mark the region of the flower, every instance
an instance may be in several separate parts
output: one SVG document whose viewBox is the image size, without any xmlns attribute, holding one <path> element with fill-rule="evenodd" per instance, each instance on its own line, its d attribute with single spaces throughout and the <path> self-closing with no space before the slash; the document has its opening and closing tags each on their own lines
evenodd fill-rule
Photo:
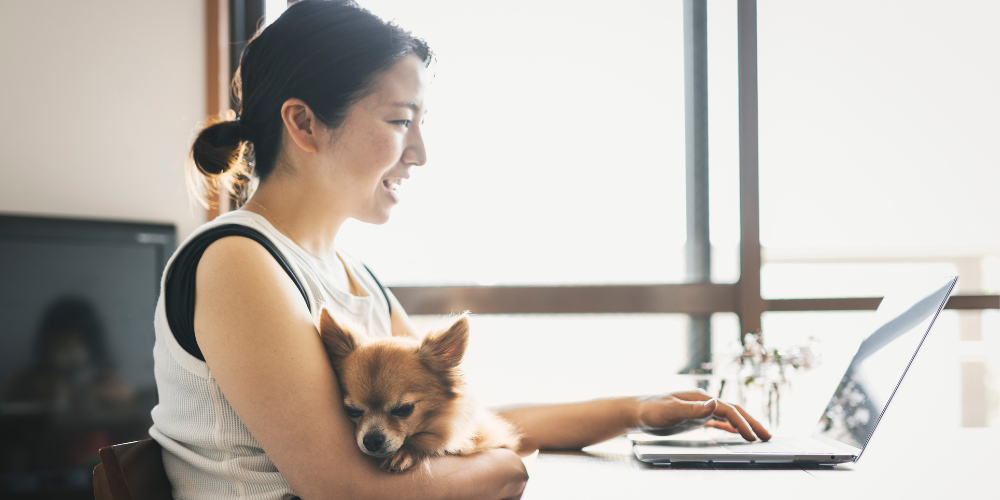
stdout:
<svg viewBox="0 0 1000 500">
<path fill-rule="evenodd" d="M 787 383 L 786 369 L 806 371 L 819 364 L 819 358 L 813 346 L 817 341 L 816 337 L 809 336 L 807 344 L 783 350 L 762 344 L 762 335 L 758 332 L 745 335 L 741 350 L 734 360 L 734 364 L 739 367 L 739 380 L 746 386 L 761 380 L 769 380 L 778 383 Z"/>
</svg>

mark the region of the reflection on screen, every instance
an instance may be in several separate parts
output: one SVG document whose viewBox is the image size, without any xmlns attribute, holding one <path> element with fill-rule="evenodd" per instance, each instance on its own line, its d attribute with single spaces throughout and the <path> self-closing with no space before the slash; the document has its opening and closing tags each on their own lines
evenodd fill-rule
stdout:
<svg viewBox="0 0 1000 500">
<path fill-rule="evenodd" d="M 146 438 L 151 422 L 150 411 L 157 401 L 152 354 L 154 335 L 152 322 L 160 267 L 155 246 L 142 244 L 51 239 L 0 240 L 0 499 L 16 494 L 34 498 L 52 498 L 57 495 L 91 491 L 92 470 L 100 460 L 96 452 L 103 446 Z"/>
<path fill-rule="evenodd" d="M 875 427 L 925 336 L 954 285 L 956 277 L 935 283 L 933 287 L 924 287 L 923 293 L 910 291 L 901 295 L 887 296 L 880 305 L 877 316 L 879 326 L 862 343 L 816 427 L 819 434 L 858 448 L 863 448 Z"/>
</svg>

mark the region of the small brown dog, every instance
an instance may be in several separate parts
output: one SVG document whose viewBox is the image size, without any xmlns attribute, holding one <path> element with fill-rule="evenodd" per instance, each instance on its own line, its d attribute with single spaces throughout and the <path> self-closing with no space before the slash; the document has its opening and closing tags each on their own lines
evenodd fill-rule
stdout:
<svg viewBox="0 0 1000 500">
<path fill-rule="evenodd" d="M 458 366 L 467 348 L 469 328 L 468 319 L 463 316 L 446 330 L 428 334 L 422 341 L 397 337 L 373 340 L 365 339 L 336 321 L 327 310 L 323 310 L 320 323 L 321 336 L 338 377 L 347 414 L 356 423 L 356 442 L 363 453 L 379 459 L 381 468 L 399 473 L 422 463 L 429 457 L 447 454 L 466 455 L 493 448 L 517 449 L 519 436 L 511 424 L 494 413 L 475 405 L 465 393 L 465 384 Z"/>
</svg>

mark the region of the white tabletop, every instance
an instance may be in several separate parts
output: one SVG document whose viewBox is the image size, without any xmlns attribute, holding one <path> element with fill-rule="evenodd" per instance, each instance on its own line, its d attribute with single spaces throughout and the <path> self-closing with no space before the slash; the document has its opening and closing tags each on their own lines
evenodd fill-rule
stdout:
<svg viewBox="0 0 1000 500">
<path fill-rule="evenodd" d="M 568 498 L 578 499 L 587 498 L 717 498 L 736 499 L 827 498 L 850 499 L 881 498 L 896 499 L 953 498 L 1000 499 L 1000 428 L 965 429 L 954 428 L 935 431 L 928 425 L 924 436 L 914 435 L 914 423 L 892 426 L 892 422 L 882 422 L 859 462 L 835 467 L 824 467 L 707 465 L 654 467 L 637 461 L 632 454 L 630 441 L 620 438 L 587 448 L 582 452 L 545 452 L 528 461 L 530 478 L 522 498 L 528 500 Z"/>
</svg>

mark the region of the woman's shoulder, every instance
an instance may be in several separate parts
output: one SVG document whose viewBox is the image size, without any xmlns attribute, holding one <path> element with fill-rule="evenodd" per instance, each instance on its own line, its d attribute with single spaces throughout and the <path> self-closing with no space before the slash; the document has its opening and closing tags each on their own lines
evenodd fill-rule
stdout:
<svg viewBox="0 0 1000 500">
<path fill-rule="evenodd" d="M 233 210 L 221 214 L 210 221 L 206 222 L 200 226 L 192 233 L 192 237 L 208 232 L 221 227 L 236 225 L 247 227 L 269 235 L 274 231 L 264 218 L 257 214 L 246 210 Z"/>
<path fill-rule="evenodd" d="M 199 226 L 186 237 L 174 251 L 174 257 L 180 254 L 193 243 L 200 240 L 205 240 L 205 238 L 227 227 L 238 226 L 244 227 L 267 236 L 271 236 L 269 228 L 264 225 L 250 212 L 240 210 L 237 210 L 221 214 L 212 220 L 206 222 Z"/>
<path fill-rule="evenodd" d="M 173 268 L 174 260 L 180 260 L 180 264 L 199 268 L 203 263 L 208 262 L 236 270 L 245 269 L 253 271 L 260 268 L 264 263 L 281 268 L 295 269 L 292 256 L 284 237 L 279 233 L 262 217 L 252 212 L 238 210 L 223 214 L 197 228 L 177 249 L 167 268 Z M 240 267 L 250 265 L 253 267 Z"/>
<path fill-rule="evenodd" d="M 303 292 L 288 277 L 287 272 L 268 249 L 257 242 L 247 238 L 238 236 L 226 236 L 209 244 L 197 266 L 196 287 L 196 296 L 204 293 L 217 296 L 230 297 L 240 296 L 249 300 L 263 302 L 276 301 L 290 305 L 289 310 L 299 310 L 306 315 L 310 315 L 308 303 L 303 302 Z M 234 301 L 226 301 L 221 304 L 225 309 L 227 303 L 234 313 L 244 314 L 249 311 Z"/>
<path fill-rule="evenodd" d="M 264 300 L 287 300 L 289 304 L 308 313 L 311 308 L 309 298 L 295 272 L 296 267 L 286 255 L 286 249 L 280 239 L 274 237 L 270 228 L 260 222 L 254 213 L 243 211 L 235 211 L 224 214 L 199 228 L 185 243 L 186 249 L 182 258 L 183 265 L 196 273 L 193 277 L 195 297 L 203 293 L 246 296 L 250 294 L 259 296 Z"/>
</svg>

